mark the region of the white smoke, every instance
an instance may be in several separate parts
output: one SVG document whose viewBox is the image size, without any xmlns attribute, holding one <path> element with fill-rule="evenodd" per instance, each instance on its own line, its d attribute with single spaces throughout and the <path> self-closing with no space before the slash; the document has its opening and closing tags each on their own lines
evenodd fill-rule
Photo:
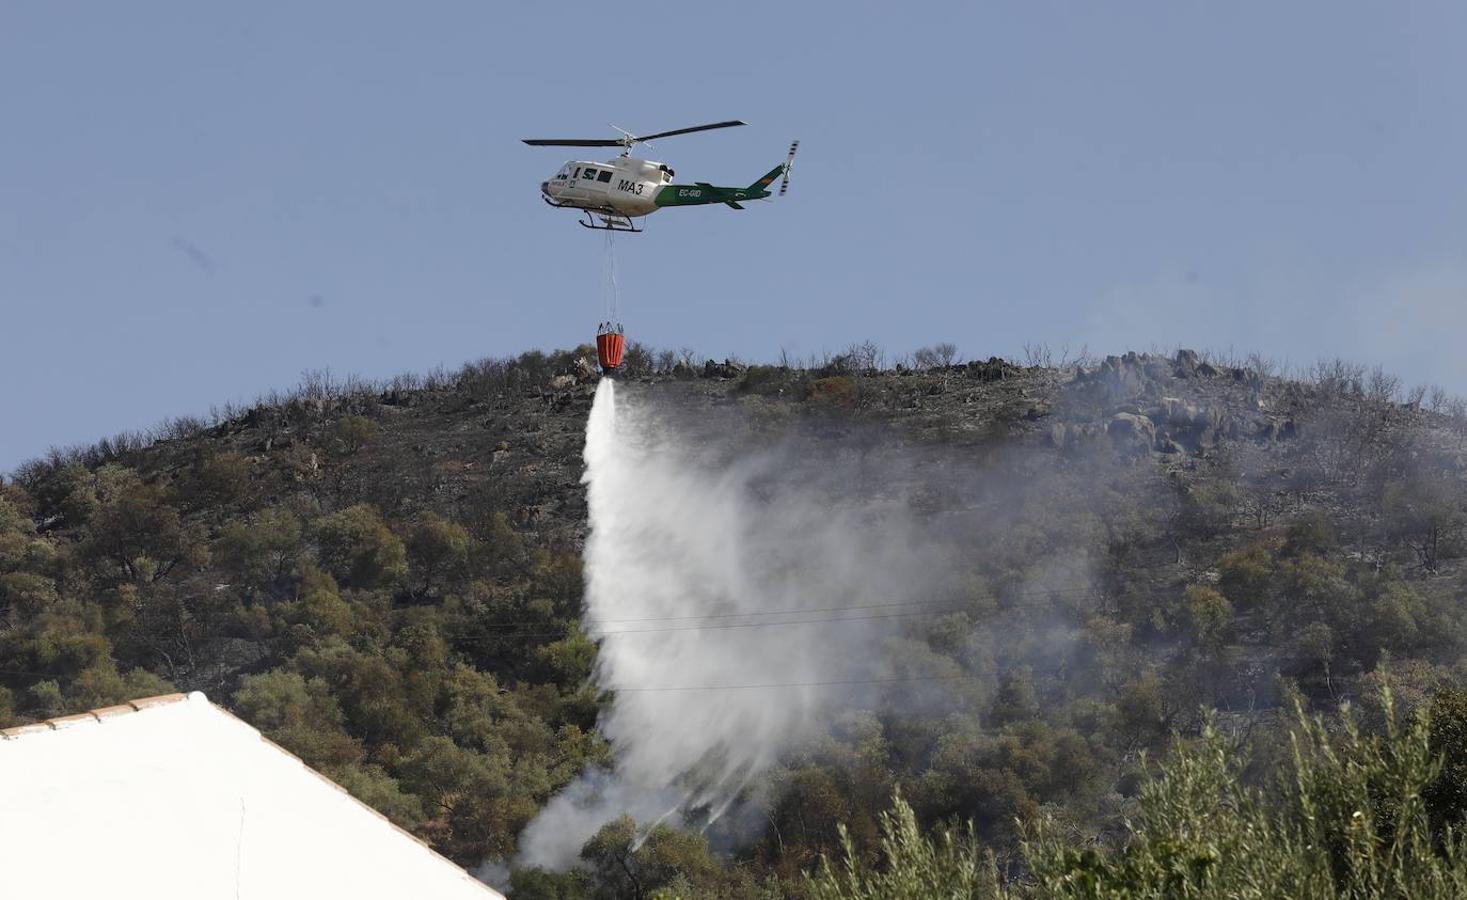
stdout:
<svg viewBox="0 0 1467 900">
<path fill-rule="evenodd" d="M 928 580 L 900 499 L 874 497 L 859 484 L 859 469 L 770 450 L 728 458 L 738 436 L 717 447 L 688 440 L 649 409 L 618 399 L 610 379 L 601 381 L 589 419 L 585 451 L 590 527 L 585 553 L 585 628 L 602 637 L 595 678 L 616 697 L 598 725 L 613 749 L 614 768 L 588 772 L 553 800 L 521 835 L 519 864 L 561 869 L 574 864 L 581 847 L 603 824 L 627 812 L 643 825 L 666 819 L 705 827 L 723 816 L 748 784 L 864 681 L 881 679 L 878 623 L 871 620 L 895 604 L 921 599 Z"/>
</svg>

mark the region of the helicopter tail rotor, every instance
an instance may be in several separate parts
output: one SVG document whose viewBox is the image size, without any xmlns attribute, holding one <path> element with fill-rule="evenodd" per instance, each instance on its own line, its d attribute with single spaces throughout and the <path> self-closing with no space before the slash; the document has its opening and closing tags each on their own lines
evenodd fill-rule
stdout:
<svg viewBox="0 0 1467 900">
<path fill-rule="evenodd" d="M 780 187 L 778 192 L 778 196 L 784 196 L 788 189 L 793 162 L 799 145 L 799 140 L 797 139 L 792 142 L 785 165 Z"/>
</svg>

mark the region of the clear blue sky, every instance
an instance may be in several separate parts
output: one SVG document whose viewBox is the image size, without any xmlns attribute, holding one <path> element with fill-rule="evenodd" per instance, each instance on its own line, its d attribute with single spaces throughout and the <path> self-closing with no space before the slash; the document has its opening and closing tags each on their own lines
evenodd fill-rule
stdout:
<svg viewBox="0 0 1467 900">
<path fill-rule="evenodd" d="M 0 14 L 0 471 L 43 451 L 293 384 L 306 368 L 378 376 L 589 340 L 601 309 L 602 237 L 538 201 L 537 184 L 576 152 L 522 146 L 522 136 L 609 136 L 608 122 L 647 132 L 736 117 L 753 127 L 659 141 L 653 152 L 686 179 L 745 185 L 781 160 L 791 137 L 803 140 L 790 197 L 747 209 L 667 209 L 648 219 L 647 233 L 618 239 L 624 320 L 631 338 L 723 358 L 813 354 L 871 337 L 894 355 L 947 339 L 969 356 L 1016 354 L 1027 341 L 1110 352 L 1180 345 L 1262 351 L 1300 363 L 1338 354 L 1467 392 L 1467 179 L 1467 6 L 1459 2 L 813 3 L 79 3 L 6 0 Z"/>
</svg>

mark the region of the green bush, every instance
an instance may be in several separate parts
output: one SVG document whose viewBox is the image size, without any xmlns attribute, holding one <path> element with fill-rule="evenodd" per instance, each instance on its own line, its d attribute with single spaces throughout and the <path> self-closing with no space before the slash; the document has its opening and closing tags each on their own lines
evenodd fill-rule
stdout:
<svg viewBox="0 0 1467 900">
<path fill-rule="evenodd" d="M 1433 827 L 1464 812 L 1458 769 L 1467 754 L 1460 745 L 1467 705 L 1455 692 L 1439 696 L 1433 715 L 1397 716 L 1389 692 L 1382 695 L 1386 731 L 1367 736 L 1347 714 L 1337 730 L 1300 711 L 1292 734 L 1292 753 L 1267 789 L 1249 787 L 1244 775 L 1247 761 L 1238 744 L 1209 722 L 1196 742 L 1178 747 L 1143 783 L 1123 839 L 1116 844 L 1080 844 L 1053 816 L 1039 819 L 1020 848 L 1022 865 L 1000 868 L 971 830 L 923 832 L 910 805 L 897 793 L 891 811 L 882 815 L 879 860 L 874 866 L 859 853 L 842 827 L 843 858 L 838 865 L 824 858 L 815 874 L 806 878 L 806 896 L 814 900 L 870 900 L 894 898 L 1081 898 L 1220 900 L 1227 898 L 1447 898 L 1467 896 L 1467 843 L 1452 827 Z M 1444 751 L 1452 766 L 1441 766 Z"/>
<path fill-rule="evenodd" d="M 936 897 L 963 900 L 1002 897 L 1004 892 L 994 857 L 981 851 L 971 829 L 960 833 L 944 829 L 931 836 L 921 831 L 911 806 L 897 793 L 891 811 L 881 814 L 880 866 L 871 866 L 858 854 L 843 824 L 839 828 L 844 855 L 838 867 L 823 859 L 815 875 L 807 878 L 806 896 L 811 900 L 929 900 Z"/>
<path fill-rule="evenodd" d="M 366 504 L 358 504 L 341 511 L 318 519 L 315 524 L 322 565 L 343 583 L 353 587 L 368 588 L 383 586 L 401 579 L 407 572 L 407 553 L 404 543 L 382 521 L 374 508 Z"/>
</svg>

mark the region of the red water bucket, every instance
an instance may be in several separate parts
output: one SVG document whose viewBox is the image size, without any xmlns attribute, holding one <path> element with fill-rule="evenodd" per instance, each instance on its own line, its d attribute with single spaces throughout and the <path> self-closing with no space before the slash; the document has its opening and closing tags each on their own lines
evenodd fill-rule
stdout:
<svg viewBox="0 0 1467 900">
<path fill-rule="evenodd" d="M 599 364 L 604 371 L 611 371 L 617 369 L 621 364 L 624 352 L 625 340 L 620 326 L 607 326 L 600 330 L 596 340 Z"/>
</svg>

